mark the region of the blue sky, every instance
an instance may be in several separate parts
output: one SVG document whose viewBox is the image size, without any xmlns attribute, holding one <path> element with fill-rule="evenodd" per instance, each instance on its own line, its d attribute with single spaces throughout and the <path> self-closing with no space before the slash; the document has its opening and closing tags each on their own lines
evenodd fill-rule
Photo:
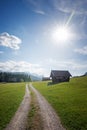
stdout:
<svg viewBox="0 0 87 130">
<path fill-rule="evenodd" d="M 5 71 L 18 72 L 16 71 L 23 72 L 28 72 L 41 75 L 48 76 L 50 75 L 50 71 L 53 69 L 54 70 L 69 70 L 72 75 L 79 75 L 84 74 L 87 70 L 87 0 L 53 0 L 3 0 L 1 1 L 0 2 L 0 70 Z M 63 33 L 61 33 L 61 29 L 58 33 L 59 28 L 62 28 L 62 27 L 66 28 L 67 32 Z M 65 38 L 65 37 L 67 33 L 67 38 Z"/>
</svg>

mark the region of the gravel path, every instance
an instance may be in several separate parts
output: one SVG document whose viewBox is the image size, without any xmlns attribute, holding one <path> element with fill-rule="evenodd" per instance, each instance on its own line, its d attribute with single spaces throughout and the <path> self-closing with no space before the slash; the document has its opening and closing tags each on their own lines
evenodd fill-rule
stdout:
<svg viewBox="0 0 87 130">
<path fill-rule="evenodd" d="M 33 84 L 29 84 L 29 85 L 32 90 L 36 95 L 37 100 L 40 108 L 40 112 L 42 117 L 43 125 L 44 128 L 42 129 L 47 130 L 64 130 L 66 129 L 62 127 L 64 126 L 62 126 L 59 118 L 52 107 L 51 106 L 41 94 L 31 85 Z"/>
<path fill-rule="evenodd" d="M 27 118 L 29 110 L 30 104 L 30 94 L 27 83 L 26 85 L 26 90 L 24 98 L 21 104 L 20 105 L 20 106 L 15 114 L 15 115 L 12 119 L 10 123 L 8 125 L 4 130 L 25 130 L 26 128 Z"/>
</svg>

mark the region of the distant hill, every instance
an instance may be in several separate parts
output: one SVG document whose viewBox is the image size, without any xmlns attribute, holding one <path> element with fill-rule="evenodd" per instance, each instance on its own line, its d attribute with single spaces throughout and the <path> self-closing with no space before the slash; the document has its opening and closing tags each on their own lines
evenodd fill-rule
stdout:
<svg viewBox="0 0 87 130">
<path fill-rule="evenodd" d="M 87 76 L 87 72 L 83 75 L 86 76 Z"/>
<path fill-rule="evenodd" d="M 30 74 L 31 81 L 41 81 L 42 77 L 41 77 L 37 75 Z"/>
</svg>

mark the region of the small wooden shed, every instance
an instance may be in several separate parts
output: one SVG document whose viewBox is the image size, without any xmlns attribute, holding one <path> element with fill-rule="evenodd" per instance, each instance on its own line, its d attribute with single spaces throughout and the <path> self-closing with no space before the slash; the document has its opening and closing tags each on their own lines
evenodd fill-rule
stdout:
<svg viewBox="0 0 87 130">
<path fill-rule="evenodd" d="M 68 72 L 70 71 L 58 70 L 52 70 L 50 76 L 52 79 L 53 84 L 54 83 L 65 82 L 69 82 L 70 78 L 70 76 L 73 76 Z"/>
</svg>

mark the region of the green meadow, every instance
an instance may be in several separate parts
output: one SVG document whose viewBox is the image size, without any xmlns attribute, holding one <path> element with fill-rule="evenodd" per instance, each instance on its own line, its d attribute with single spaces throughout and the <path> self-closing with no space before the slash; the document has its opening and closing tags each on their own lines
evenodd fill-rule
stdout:
<svg viewBox="0 0 87 130">
<path fill-rule="evenodd" d="M 48 82 L 42 81 L 44 82 L 34 82 L 33 85 L 48 101 L 53 107 L 56 111 L 59 116 L 64 127 L 68 130 L 87 130 L 87 76 L 83 77 L 73 78 L 69 81 L 71 82 L 65 82 L 57 84 L 52 85 L 48 85 Z"/>
<path fill-rule="evenodd" d="M 5 83 L 7 84 L 3 83 L 0 83 L 0 130 L 1 130 L 6 127 L 6 124 L 8 124 L 12 117 L 15 113 L 18 108 L 18 107 L 22 100 L 25 93 L 25 83 Z"/>
</svg>

